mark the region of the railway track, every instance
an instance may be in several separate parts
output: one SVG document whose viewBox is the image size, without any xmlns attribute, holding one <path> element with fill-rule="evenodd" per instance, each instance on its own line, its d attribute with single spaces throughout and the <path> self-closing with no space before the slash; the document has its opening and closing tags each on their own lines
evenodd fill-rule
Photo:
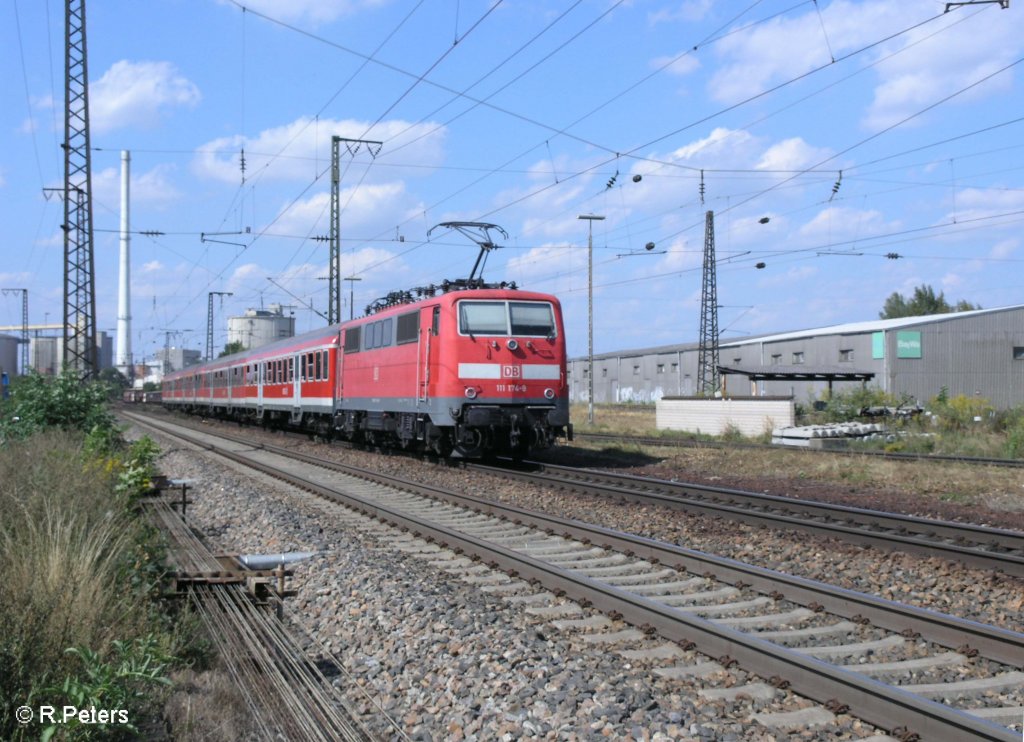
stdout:
<svg viewBox="0 0 1024 742">
<path fill-rule="evenodd" d="M 839 456 L 875 458 L 901 462 L 922 462 L 945 463 L 1012 468 L 1024 468 L 1024 459 L 1015 459 L 898 452 L 835 448 L 820 449 L 816 448 L 772 445 L 767 444 L 696 440 L 623 435 L 583 432 L 576 430 L 573 435 L 575 440 L 635 446 L 684 448 L 732 448 L 771 451 L 784 451 L 812 455 L 830 454 Z"/>
<path fill-rule="evenodd" d="M 652 663 L 651 673 L 680 678 L 718 672 L 736 662 L 745 670 L 769 681 L 718 689 L 722 698 L 779 694 L 786 687 L 825 706 L 795 710 L 787 720 L 761 719 L 763 725 L 804 723 L 797 717 L 825 716 L 848 708 L 852 714 L 907 738 L 1017 740 L 1020 735 L 1003 725 L 1019 724 L 1024 714 L 1020 689 L 1024 680 L 1024 635 L 901 604 L 627 534 L 499 504 L 331 462 L 289 450 L 206 433 L 173 431 L 167 424 L 139 420 L 216 453 L 409 531 L 410 550 L 430 555 L 442 546 L 477 562 L 467 569 L 480 585 L 527 604 L 565 629 L 586 631 L 631 661 Z M 637 627 L 613 633 L 603 630 L 618 618 Z M 589 605 L 601 610 L 605 616 L 575 617 Z M 569 596 L 576 604 L 557 602 L 556 595 Z M 706 658 L 694 661 L 694 648 Z M 490 573 L 484 564 L 505 574 Z"/>
<path fill-rule="evenodd" d="M 776 528 L 798 529 L 862 544 L 955 560 L 971 566 L 1002 571 L 1009 575 L 1024 576 L 1024 533 L 963 523 L 937 520 L 732 489 L 674 482 L 593 470 L 536 463 L 497 466 L 469 463 L 467 467 L 490 475 L 554 488 L 636 502 L 683 509 Z"/>
</svg>

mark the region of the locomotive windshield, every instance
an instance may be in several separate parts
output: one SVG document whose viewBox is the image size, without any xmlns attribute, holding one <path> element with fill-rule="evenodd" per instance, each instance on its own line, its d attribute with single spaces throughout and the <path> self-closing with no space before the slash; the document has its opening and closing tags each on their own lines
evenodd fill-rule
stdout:
<svg viewBox="0 0 1024 742">
<path fill-rule="evenodd" d="M 555 336 L 555 326 L 553 309 L 550 303 L 544 302 L 462 301 L 459 305 L 459 333 L 472 335 L 531 336 Z"/>
</svg>

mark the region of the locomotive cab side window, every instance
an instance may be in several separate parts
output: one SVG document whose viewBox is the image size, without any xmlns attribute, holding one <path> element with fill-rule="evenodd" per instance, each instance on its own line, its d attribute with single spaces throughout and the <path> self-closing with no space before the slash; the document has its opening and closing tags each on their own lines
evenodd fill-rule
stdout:
<svg viewBox="0 0 1024 742">
<path fill-rule="evenodd" d="M 361 327 L 357 326 L 358 327 L 350 327 L 346 328 L 345 333 L 344 350 L 345 354 L 358 352 L 361 348 Z"/>
<path fill-rule="evenodd" d="M 396 344 L 403 344 L 412 342 L 416 342 L 419 332 L 420 316 L 418 311 L 401 315 L 397 317 Z"/>
</svg>

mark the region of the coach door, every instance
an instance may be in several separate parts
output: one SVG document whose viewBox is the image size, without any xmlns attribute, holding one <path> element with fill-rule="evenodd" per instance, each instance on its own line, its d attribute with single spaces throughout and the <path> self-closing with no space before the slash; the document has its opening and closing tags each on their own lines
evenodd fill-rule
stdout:
<svg viewBox="0 0 1024 742">
<path fill-rule="evenodd" d="M 288 371 L 290 378 L 293 398 L 292 419 L 293 423 L 297 423 L 301 420 L 302 414 L 302 382 L 304 374 L 304 368 L 305 353 L 297 353 L 289 361 L 289 367 Z"/>
<path fill-rule="evenodd" d="M 255 378 L 257 390 L 257 416 L 262 418 L 263 412 L 264 391 L 263 387 L 265 375 L 265 370 L 266 364 L 263 360 L 255 363 L 256 369 L 256 373 Z"/>
</svg>

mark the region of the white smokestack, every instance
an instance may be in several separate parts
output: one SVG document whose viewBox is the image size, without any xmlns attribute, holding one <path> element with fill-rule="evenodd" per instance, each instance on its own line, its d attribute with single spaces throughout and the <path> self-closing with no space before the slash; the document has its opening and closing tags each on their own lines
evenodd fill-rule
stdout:
<svg viewBox="0 0 1024 742">
<path fill-rule="evenodd" d="M 129 378 L 133 378 L 133 369 L 131 344 L 130 279 L 130 230 L 129 205 L 130 152 L 122 149 L 121 156 L 121 207 L 120 240 L 119 295 L 117 322 L 117 368 Z"/>
</svg>

